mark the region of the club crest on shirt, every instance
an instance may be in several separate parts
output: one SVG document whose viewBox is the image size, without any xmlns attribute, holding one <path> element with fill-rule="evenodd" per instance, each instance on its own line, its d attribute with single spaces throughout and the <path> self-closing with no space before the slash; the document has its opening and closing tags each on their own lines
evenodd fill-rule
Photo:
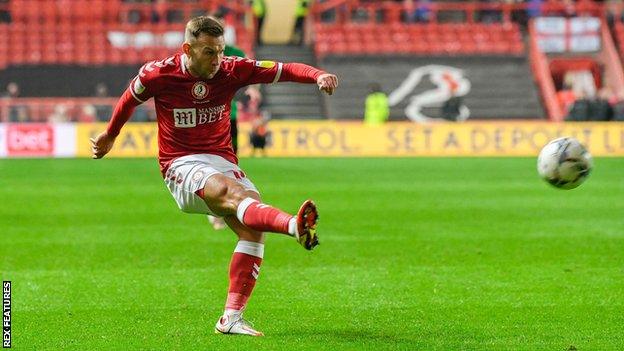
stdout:
<svg viewBox="0 0 624 351">
<path fill-rule="evenodd" d="M 207 85 L 203 82 L 196 82 L 193 86 L 191 92 L 193 97 L 198 100 L 202 100 L 206 97 L 208 93 L 208 89 Z"/>
<path fill-rule="evenodd" d="M 204 176 L 204 172 L 200 170 L 200 171 L 195 172 L 193 176 L 192 175 L 192 180 L 195 182 L 199 182 L 203 177 Z"/>
</svg>

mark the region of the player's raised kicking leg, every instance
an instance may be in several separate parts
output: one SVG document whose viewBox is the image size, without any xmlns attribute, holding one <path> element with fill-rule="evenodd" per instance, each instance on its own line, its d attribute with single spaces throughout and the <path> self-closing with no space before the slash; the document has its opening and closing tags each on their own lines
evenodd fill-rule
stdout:
<svg viewBox="0 0 624 351">
<path fill-rule="evenodd" d="M 221 174 L 216 174 L 208 178 L 200 195 L 204 200 L 212 212 L 221 216 L 235 215 L 239 221 L 247 227 L 256 231 L 279 233 L 294 236 L 301 245 L 309 251 L 319 244 L 316 229 L 316 225 L 318 218 L 318 213 L 314 202 L 307 200 L 303 203 L 295 217 L 279 209 L 263 203 L 259 201 L 259 197 L 250 195 L 257 195 L 257 193 L 245 190 L 242 185 L 233 179 Z"/>
</svg>

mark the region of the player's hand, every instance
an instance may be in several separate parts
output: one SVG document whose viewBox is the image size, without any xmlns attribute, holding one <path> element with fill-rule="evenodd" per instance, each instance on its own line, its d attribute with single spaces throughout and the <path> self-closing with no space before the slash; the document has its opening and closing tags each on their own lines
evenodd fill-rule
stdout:
<svg viewBox="0 0 624 351">
<path fill-rule="evenodd" d="M 338 80 L 336 75 L 332 74 L 325 73 L 325 74 L 320 75 L 317 80 L 317 84 L 320 90 L 328 94 L 328 95 L 332 95 L 335 89 L 337 88 L 338 84 Z"/>
<path fill-rule="evenodd" d="M 92 158 L 97 159 L 104 157 L 112 148 L 116 137 L 109 136 L 106 131 L 101 133 L 95 138 L 90 138 L 92 154 Z"/>
</svg>

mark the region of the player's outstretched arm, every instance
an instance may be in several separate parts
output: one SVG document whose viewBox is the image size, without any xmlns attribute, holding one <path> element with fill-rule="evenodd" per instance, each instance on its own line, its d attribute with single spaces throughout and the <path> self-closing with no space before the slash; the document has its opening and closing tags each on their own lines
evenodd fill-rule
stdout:
<svg viewBox="0 0 624 351">
<path fill-rule="evenodd" d="M 331 96 L 338 85 L 338 79 L 336 75 L 329 73 L 308 65 L 300 63 L 284 63 L 282 71 L 279 77 L 279 82 L 317 83 L 319 89 Z"/>
<path fill-rule="evenodd" d="M 332 95 L 335 89 L 337 88 L 338 84 L 338 79 L 336 75 L 328 73 L 325 73 L 320 75 L 317 79 L 317 84 L 319 88 L 319 90 L 324 92 L 328 94 L 328 95 Z"/>
<path fill-rule="evenodd" d="M 131 116 L 136 106 L 140 104 L 133 96 L 129 87 L 118 101 L 108 125 L 107 130 L 101 133 L 96 137 L 90 139 L 92 152 L 92 158 L 97 159 L 104 157 L 112 148 L 115 140 L 121 129 Z"/>
<path fill-rule="evenodd" d="M 104 131 L 94 138 L 90 138 L 91 144 L 92 154 L 92 158 L 99 159 L 105 156 L 112 148 L 116 137 L 109 135 L 107 131 Z"/>
</svg>

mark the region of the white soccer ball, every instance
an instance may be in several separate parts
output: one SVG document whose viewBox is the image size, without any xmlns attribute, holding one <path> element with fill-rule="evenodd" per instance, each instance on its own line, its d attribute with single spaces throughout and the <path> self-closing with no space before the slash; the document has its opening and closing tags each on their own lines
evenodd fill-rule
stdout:
<svg viewBox="0 0 624 351">
<path fill-rule="evenodd" d="M 539 155 L 537 163 L 537 169 L 540 176 L 546 181 L 555 187 L 562 189 L 572 189 L 577 187 L 584 182 L 589 175 L 592 169 L 593 163 L 591 155 L 579 141 L 571 137 L 564 137 L 553 140 L 543 147 Z"/>
</svg>

